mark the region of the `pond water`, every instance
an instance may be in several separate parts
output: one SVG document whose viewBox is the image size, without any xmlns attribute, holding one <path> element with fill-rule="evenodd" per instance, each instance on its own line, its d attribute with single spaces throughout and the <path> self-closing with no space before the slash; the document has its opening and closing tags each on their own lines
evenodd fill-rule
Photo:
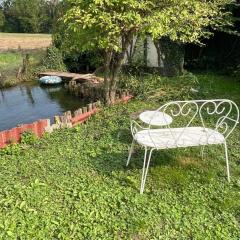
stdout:
<svg viewBox="0 0 240 240">
<path fill-rule="evenodd" d="M 11 88 L 5 89 L 0 90 L 0 131 L 12 128 L 20 124 L 33 122 L 39 119 L 50 118 L 52 122 L 55 115 L 60 115 L 64 112 L 69 110 L 73 111 L 80 107 L 85 106 L 83 105 L 87 104 L 80 99 L 76 97 L 71 95 L 64 89 L 63 85 L 51 86 L 41 86 L 37 83 L 25 83 Z"/>
</svg>

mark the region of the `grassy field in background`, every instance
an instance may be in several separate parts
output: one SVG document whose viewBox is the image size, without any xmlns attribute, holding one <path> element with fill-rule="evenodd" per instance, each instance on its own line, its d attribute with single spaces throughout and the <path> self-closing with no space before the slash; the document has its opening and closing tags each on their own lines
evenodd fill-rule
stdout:
<svg viewBox="0 0 240 240">
<path fill-rule="evenodd" d="M 0 33 L 0 51 L 14 50 L 21 49 L 34 49 L 45 48 L 51 45 L 51 35 L 47 34 L 30 34 L 12 33 Z"/>
<path fill-rule="evenodd" d="M 0 87 L 7 87 L 15 85 L 20 81 L 23 81 L 23 79 L 17 79 L 16 76 L 19 70 L 22 65 L 23 59 L 28 53 L 30 57 L 29 61 L 31 66 L 36 66 L 40 62 L 42 58 L 45 53 L 46 48 L 51 45 L 51 35 L 47 34 L 32 34 L 10 33 L 0 33 Z"/>
</svg>

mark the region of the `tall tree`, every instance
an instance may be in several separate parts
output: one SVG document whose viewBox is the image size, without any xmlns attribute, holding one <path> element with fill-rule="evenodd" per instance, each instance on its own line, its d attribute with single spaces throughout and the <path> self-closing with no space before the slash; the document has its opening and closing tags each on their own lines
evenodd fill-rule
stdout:
<svg viewBox="0 0 240 240">
<path fill-rule="evenodd" d="M 40 0 L 15 0 L 10 10 L 11 15 L 19 22 L 20 31 L 24 32 L 28 32 L 37 33 L 42 32 L 42 27 L 47 18 L 46 11 L 44 7 L 44 1 Z"/>
<path fill-rule="evenodd" d="M 210 29 L 230 25 L 230 21 L 228 14 L 225 10 L 225 6 L 233 1 L 231 0 L 214 0 L 210 1 L 194 0 L 190 1 L 186 0 L 67 0 L 69 9 L 63 18 L 65 32 L 64 35 L 64 41 L 66 49 L 78 49 L 82 51 L 96 49 L 101 49 L 104 53 L 104 69 L 105 67 L 104 75 L 105 99 L 107 104 L 114 103 L 118 77 L 117 77 L 133 37 L 139 34 L 150 34 L 155 39 L 159 39 L 163 37 L 167 37 L 172 40 L 183 42 L 193 42 L 200 43 L 202 39 L 210 36 Z"/>
<path fill-rule="evenodd" d="M 47 32 L 51 32 L 52 28 L 58 17 L 58 7 L 61 1 L 55 0 L 3 0 L 0 4 L 4 14 L 5 19 L 4 30 L 12 32 L 27 32 L 32 33 Z"/>
<path fill-rule="evenodd" d="M 47 21 L 45 23 L 46 31 L 54 31 L 56 24 L 58 20 L 61 15 L 62 8 L 62 4 L 63 4 L 61 0 L 45 0 L 44 6 L 48 17 Z"/>
</svg>

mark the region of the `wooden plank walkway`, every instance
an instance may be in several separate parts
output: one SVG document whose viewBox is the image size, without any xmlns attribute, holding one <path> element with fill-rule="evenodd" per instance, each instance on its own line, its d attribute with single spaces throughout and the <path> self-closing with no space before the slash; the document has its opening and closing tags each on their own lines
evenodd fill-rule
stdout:
<svg viewBox="0 0 240 240">
<path fill-rule="evenodd" d="M 48 76 L 58 76 L 62 78 L 63 80 L 68 81 L 69 81 L 73 80 L 77 82 L 81 82 L 90 81 L 94 83 L 98 83 L 101 82 L 101 78 L 99 78 L 92 74 L 82 74 L 66 72 L 59 72 L 55 71 L 57 72 L 41 72 L 39 73 L 39 77 Z"/>
</svg>

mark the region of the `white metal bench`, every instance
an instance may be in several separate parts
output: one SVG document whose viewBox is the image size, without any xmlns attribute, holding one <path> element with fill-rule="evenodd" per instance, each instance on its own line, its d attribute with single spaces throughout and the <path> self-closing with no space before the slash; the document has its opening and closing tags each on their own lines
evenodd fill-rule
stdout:
<svg viewBox="0 0 240 240">
<path fill-rule="evenodd" d="M 227 175 L 228 181 L 230 181 L 230 177 L 228 157 L 227 146 L 226 140 L 236 126 L 239 120 L 239 110 L 237 106 L 233 101 L 225 99 L 219 99 L 215 100 L 202 100 L 180 101 L 172 101 L 162 106 L 153 113 L 147 127 L 144 127 L 132 119 L 131 128 L 133 139 L 126 166 L 129 164 L 135 143 L 139 144 L 145 148 L 144 160 L 143 165 L 140 193 L 143 193 L 149 166 L 153 150 L 201 146 L 202 154 L 203 156 L 204 146 L 214 144 L 220 144 L 224 145 L 227 170 Z M 157 126 L 151 123 L 159 122 L 156 118 L 160 115 L 164 117 L 172 117 L 173 121 L 163 127 Z M 165 122 L 169 122 L 167 118 Z"/>
</svg>

